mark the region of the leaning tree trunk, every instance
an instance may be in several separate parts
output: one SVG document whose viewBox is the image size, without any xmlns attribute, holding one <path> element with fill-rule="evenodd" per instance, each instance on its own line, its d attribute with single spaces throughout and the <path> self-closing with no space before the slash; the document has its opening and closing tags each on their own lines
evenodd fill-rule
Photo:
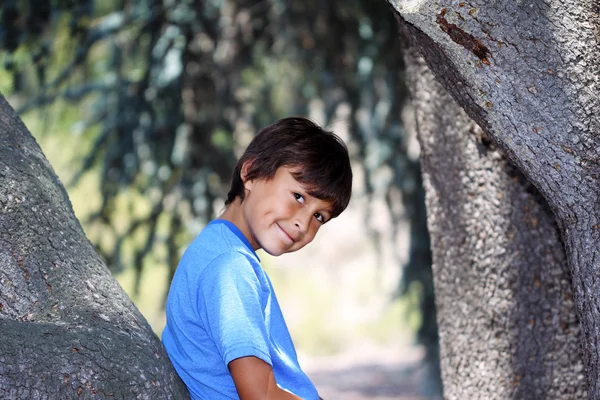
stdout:
<svg viewBox="0 0 600 400">
<path fill-rule="evenodd" d="M 72 210 L 67 194 L 35 141 L 5 99 L 0 97 L 0 338 L 0 399 L 77 399 L 81 398 L 142 399 L 181 399 L 190 398 L 185 387 L 176 374 L 160 342 L 145 320 L 115 280 L 86 237 Z"/>
<path fill-rule="evenodd" d="M 552 208 L 565 245 L 568 264 L 572 273 L 574 297 L 581 324 L 583 356 L 588 380 L 590 398 L 600 399 L 600 278 L 600 214 L 599 201 L 600 151 L 597 138 L 600 127 L 600 101 L 598 83 L 600 79 L 599 46 L 599 6 L 596 0 L 539 0 L 511 2 L 479 0 L 465 1 L 435 0 L 388 0 L 402 19 L 400 26 L 414 41 L 430 67 L 443 85 L 465 110 L 538 189 Z"/>
<path fill-rule="evenodd" d="M 571 282 L 563 248 L 553 216 L 539 194 L 488 140 L 477 125 L 469 118 L 436 80 L 413 47 L 405 52 L 408 83 L 415 112 L 415 127 L 420 141 L 429 228 L 432 244 L 434 278 L 440 336 L 441 366 L 446 399 L 583 399 L 586 395 L 583 365 L 579 344 L 579 326 L 572 299 Z"/>
</svg>

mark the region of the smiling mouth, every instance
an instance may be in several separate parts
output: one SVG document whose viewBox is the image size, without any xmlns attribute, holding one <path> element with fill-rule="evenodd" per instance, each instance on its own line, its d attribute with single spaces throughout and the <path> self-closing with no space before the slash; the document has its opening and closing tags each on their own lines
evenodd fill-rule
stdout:
<svg viewBox="0 0 600 400">
<path fill-rule="evenodd" d="M 297 242 L 282 228 L 277 223 L 277 225 L 284 234 L 294 243 Z"/>
</svg>

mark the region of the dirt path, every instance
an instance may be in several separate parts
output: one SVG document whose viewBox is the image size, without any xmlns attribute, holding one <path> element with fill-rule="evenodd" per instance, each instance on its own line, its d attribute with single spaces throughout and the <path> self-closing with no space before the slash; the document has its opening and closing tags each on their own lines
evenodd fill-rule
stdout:
<svg viewBox="0 0 600 400">
<path fill-rule="evenodd" d="M 300 355 L 301 364 L 314 383 L 324 400 L 389 400 L 393 399 L 408 400 L 435 400 L 433 396 L 427 394 L 428 390 L 426 370 L 421 363 L 423 352 L 419 347 L 392 346 L 384 348 L 378 348 L 368 347 L 352 349 L 342 354 L 328 357 L 312 357 Z"/>
</svg>

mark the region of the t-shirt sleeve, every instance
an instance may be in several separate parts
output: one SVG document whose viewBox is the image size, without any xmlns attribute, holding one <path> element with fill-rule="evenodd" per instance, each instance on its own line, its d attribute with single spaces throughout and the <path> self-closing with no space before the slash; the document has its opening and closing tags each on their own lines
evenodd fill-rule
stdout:
<svg viewBox="0 0 600 400">
<path fill-rule="evenodd" d="M 212 338 L 226 366 L 234 359 L 247 356 L 255 356 L 272 365 L 268 344 L 269 340 L 266 327 L 263 302 L 262 298 L 263 292 L 261 282 L 252 264 L 243 254 L 231 252 L 223 254 L 216 258 L 203 273 L 198 289 L 198 308 L 200 317 L 209 334 Z"/>
</svg>

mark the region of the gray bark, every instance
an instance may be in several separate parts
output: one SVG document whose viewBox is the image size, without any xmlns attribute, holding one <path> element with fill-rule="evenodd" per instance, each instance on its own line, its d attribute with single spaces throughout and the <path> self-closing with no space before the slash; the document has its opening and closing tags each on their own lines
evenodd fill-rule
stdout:
<svg viewBox="0 0 600 400">
<path fill-rule="evenodd" d="M 86 237 L 74 214 L 66 192 L 37 144 L 5 99 L 0 95 L 0 338 L 0 398 L 5 399 L 173 399 L 189 398 L 187 390 L 175 372 L 160 342 L 148 324 L 115 280 Z"/>
<path fill-rule="evenodd" d="M 451 399 L 579 399 L 587 397 L 579 339 L 579 326 L 572 297 L 571 280 L 558 230 L 551 212 L 540 194 L 503 156 L 435 79 L 414 48 L 405 52 L 407 76 L 421 152 L 429 229 L 432 243 L 433 267 L 440 338 L 441 365 L 445 397 Z"/>
<path fill-rule="evenodd" d="M 541 193 L 552 209 L 565 246 L 567 259 L 572 275 L 574 297 L 582 328 L 582 346 L 590 398 L 600 399 L 600 280 L 596 278 L 600 273 L 600 239 L 598 198 L 600 169 L 600 151 L 597 138 L 600 127 L 600 99 L 597 94 L 600 74 L 599 51 L 599 4 L 592 0 L 541 0 L 506 2 L 481 0 L 468 1 L 432 0 L 388 0 L 403 21 L 402 25 L 444 87 Z"/>
</svg>

